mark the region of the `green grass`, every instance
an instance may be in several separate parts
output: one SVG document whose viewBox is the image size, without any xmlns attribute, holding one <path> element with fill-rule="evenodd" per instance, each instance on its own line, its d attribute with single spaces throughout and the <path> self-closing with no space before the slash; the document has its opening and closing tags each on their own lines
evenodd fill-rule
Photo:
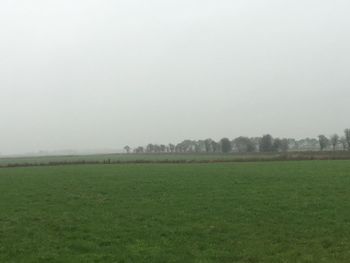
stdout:
<svg viewBox="0 0 350 263">
<path fill-rule="evenodd" d="M 88 165 L 0 169 L 0 262 L 198 262 L 348 262 L 350 257 L 350 161 L 301 161 L 290 162 L 199 164 Z"/>
</svg>

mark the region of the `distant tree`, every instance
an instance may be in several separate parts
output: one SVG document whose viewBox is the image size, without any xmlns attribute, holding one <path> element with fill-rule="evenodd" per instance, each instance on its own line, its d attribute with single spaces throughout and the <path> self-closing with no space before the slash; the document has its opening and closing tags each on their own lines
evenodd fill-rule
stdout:
<svg viewBox="0 0 350 263">
<path fill-rule="evenodd" d="M 201 153 L 206 152 L 205 140 L 200 140 L 196 142 L 196 152 L 197 152 Z"/>
<path fill-rule="evenodd" d="M 306 138 L 297 141 L 298 146 L 298 150 L 308 151 L 315 150 L 319 150 L 319 141 L 318 139 L 310 138 Z"/>
<path fill-rule="evenodd" d="M 212 139 L 206 139 L 205 141 L 204 139 L 204 144 L 206 153 L 208 153 L 212 151 Z"/>
<path fill-rule="evenodd" d="M 140 154 L 138 153 L 144 153 L 144 148 L 141 146 L 137 147 L 135 150 L 134 148 L 134 153 Z"/>
<path fill-rule="evenodd" d="M 262 137 L 259 144 L 259 148 L 261 152 L 272 152 L 274 148 L 273 143 L 273 137 L 271 135 L 267 134 Z"/>
<path fill-rule="evenodd" d="M 329 146 L 329 140 L 326 136 L 322 135 L 319 135 L 318 138 L 319 138 L 319 142 L 320 150 L 322 151 Z"/>
<path fill-rule="evenodd" d="M 224 138 L 220 140 L 221 149 L 222 153 L 227 153 L 231 152 L 232 148 L 232 146 L 230 140 L 228 138 Z"/>
<path fill-rule="evenodd" d="M 344 134 L 345 132 L 345 138 L 347 143 L 347 147 L 350 152 L 350 129 L 345 129 Z"/>
<path fill-rule="evenodd" d="M 175 145 L 170 143 L 169 145 L 148 144 L 145 148 L 140 146 L 132 150 L 130 146 L 125 146 L 124 149 L 126 153 L 187 153 L 202 153 L 204 152 L 209 153 L 211 152 L 216 153 L 243 152 L 252 152 L 256 151 L 265 152 L 287 152 L 288 150 L 295 151 L 301 151 L 320 150 L 322 151 L 332 146 L 334 152 L 336 150 L 338 145 L 342 145 L 343 150 L 350 150 L 350 129 L 344 129 L 344 136 L 340 137 L 336 134 L 333 135 L 328 138 L 324 135 L 319 135 L 318 138 L 306 138 L 298 140 L 294 139 L 287 139 L 273 138 L 269 133 L 261 137 L 254 137 L 250 138 L 242 136 L 236 138 L 231 142 L 228 138 L 224 138 L 217 142 L 209 138 L 205 140 L 185 140 Z"/>
<path fill-rule="evenodd" d="M 255 152 L 257 149 L 258 142 L 255 142 L 254 138 L 248 138 L 249 140 L 250 141 L 246 143 L 248 143 L 247 146 L 247 152 Z"/>
<path fill-rule="evenodd" d="M 124 149 L 126 152 L 127 153 L 129 154 L 131 150 L 132 149 L 128 146 L 125 146 Z"/>
<path fill-rule="evenodd" d="M 218 143 L 213 140 L 211 142 L 212 152 L 219 152 L 221 151 L 221 147 L 219 143 Z"/>
<path fill-rule="evenodd" d="M 148 144 L 146 147 L 146 152 L 149 153 L 153 153 L 154 151 L 154 145 L 152 144 Z"/>
<path fill-rule="evenodd" d="M 343 151 L 347 150 L 347 141 L 345 137 L 343 136 L 342 136 L 339 141 L 341 144 L 343 148 Z"/>
<path fill-rule="evenodd" d="M 250 139 L 254 146 L 254 151 L 259 151 L 259 146 L 261 141 L 261 137 L 254 137 L 250 138 Z"/>
<path fill-rule="evenodd" d="M 281 151 L 282 144 L 282 140 L 278 138 L 275 138 L 273 141 L 273 151 L 277 152 Z"/>
<path fill-rule="evenodd" d="M 280 150 L 283 152 L 287 152 L 289 149 L 289 139 L 282 139 L 281 141 Z"/>
<path fill-rule="evenodd" d="M 194 144 L 195 151 L 196 153 L 200 153 L 202 150 L 202 142 L 200 141 L 195 141 Z"/>
<path fill-rule="evenodd" d="M 241 136 L 233 140 L 233 144 L 237 150 L 237 151 L 241 153 L 250 152 L 254 152 L 255 150 L 255 145 L 253 141 L 250 138 Z"/>
<path fill-rule="evenodd" d="M 169 146 L 168 146 L 171 153 L 173 153 L 175 150 L 175 145 L 173 144 L 169 144 Z"/>
<path fill-rule="evenodd" d="M 181 145 L 179 144 L 178 143 L 175 147 L 175 152 L 177 153 L 181 153 L 182 151 Z"/>
<path fill-rule="evenodd" d="M 196 142 L 191 140 L 184 140 L 184 141 L 178 144 L 177 143 L 176 150 L 178 152 L 184 152 L 188 153 L 195 152 L 196 148 Z"/>
<path fill-rule="evenodd" d="M 287 152 L 289 148 L 289 140 L 287 139 L 283 139 L 277 138 L 273 140 L 273 151 L 280 152 Z"/>
<path fill-rule="evenodd" d="M 291 139 L 287 139 L 288 147 L 288 151 L 289 149 L 292 150 L 297 151 L 299 147 L 298 142 L 296 139 L 290 138 Z"/>
<path fill-rule="evenodd" d="M 337 144 L 338 146 L 339 140 L 339 136 L 336 134 L 335 134 L 331 136 L 330 141 L 333 148 L 333 151 L 335 151 Z"/>
<path fill-rule="evenodd" d="M 156 144 L 153 145 L 154 149 L 155 154 L 156 153 L 160 153 L 161 151 L 161 146 Z"/>
<path fill-rule="evenodd" d="M 160 144 L 160 152 L 164 153 L 165 151 L 166 153 L 166 146 L 162 144 L 161 146 Z"/>
</svg>

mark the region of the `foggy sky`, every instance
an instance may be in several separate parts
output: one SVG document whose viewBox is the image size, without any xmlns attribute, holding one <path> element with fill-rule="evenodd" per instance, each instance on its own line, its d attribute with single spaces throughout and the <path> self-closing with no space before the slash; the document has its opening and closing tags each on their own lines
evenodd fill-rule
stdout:
<svg viewBox="0 0 350 263">
<path fill-rule="evenodd" d="M 349 116 L 350 108 L 350 1 L 331 0 L 240 0 L 147 0 L 55 0 L 0 0 L 0 152 L 6 154 L 41 150 L 121 148 L 125 145 L 178 142 L 184 139 L 218 139 L 225 136 L 232 138 L 242 135 L 257 136 L 267 133 L 282 137 L 314 137 L 320 134 L 342 133 L 343 129 L 350 126 Z"/>
</svg>

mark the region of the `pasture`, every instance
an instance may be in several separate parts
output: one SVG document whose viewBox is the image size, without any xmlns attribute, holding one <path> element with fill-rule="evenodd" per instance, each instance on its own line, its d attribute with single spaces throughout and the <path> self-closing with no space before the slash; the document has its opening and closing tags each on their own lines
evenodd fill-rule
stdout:
<svg viewBox="0 0 350 263">
<path fill-rule="evenodd" d="M 273 161 L 296 160 L 350 160 L 350 151 L 304 151 L 292 152 L 270 152 L 262 153 L 258 152 L 248 153 L 232 153 L 228 154 L 216 153 L 155 153 L 133 154 L 102 154 L 80 155 L 41 156 L 9 157 L 0 157 L 0 167 L 36 166 L 75 164 L 109 164 L 132 163 L 209 163 L 222 162 Z"/>
<path fill-rule="evenodd" d="M 350 161 L 292 161 L 282 162 L 156 164 L 83 165 L 6 168 L 0 169 L 0 262 L 174 262 L 348 262 L 350 257 Z"/>
</svg>

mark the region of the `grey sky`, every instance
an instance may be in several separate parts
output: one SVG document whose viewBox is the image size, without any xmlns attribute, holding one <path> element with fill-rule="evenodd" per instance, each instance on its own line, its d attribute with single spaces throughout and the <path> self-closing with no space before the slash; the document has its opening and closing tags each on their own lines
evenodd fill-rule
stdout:
<svg viewBox="0 0 350 263">
<path fill-rule="evenodd" d="M 41 150 L 71 149 L 120 148 L 127 144 L 135 146 L 139 144 L 176 142 L 188 138 L 197 139 L 261 135 L 268 132 L 276 136 L 297 138 L 339 132 L 349 126 L 350 98 L 350 1 L 331 0 L 264 0 L 213 0 L 209 1 L 183 0 L 119 0 L 110 1 L 68 0 L 51 1 L 43 0 L 0 0 L 0 117 L 1 121 L 0 153 L 15 153 Z"/>
</svg>

